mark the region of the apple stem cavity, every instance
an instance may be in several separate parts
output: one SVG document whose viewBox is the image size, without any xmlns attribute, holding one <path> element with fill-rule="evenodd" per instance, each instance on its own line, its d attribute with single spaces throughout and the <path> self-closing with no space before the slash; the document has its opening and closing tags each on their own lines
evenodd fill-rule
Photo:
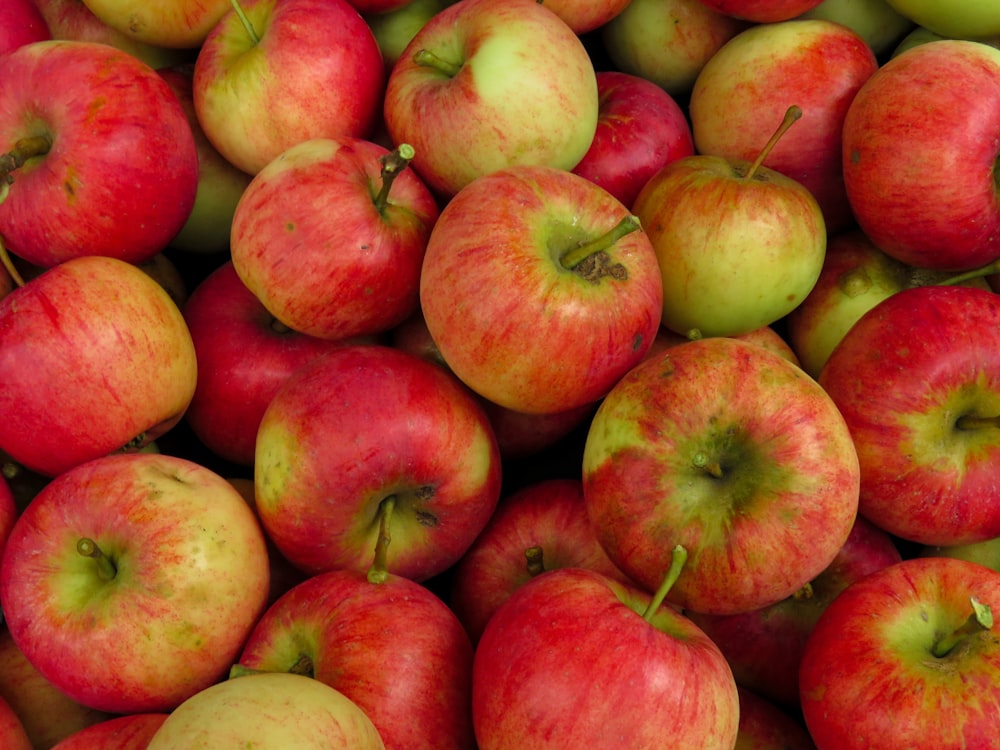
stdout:
<svg viewBox="0 0 1000 750">
<path fill-rule="evenodd" d="M 260 44 L 260 38 L 238 0 L 230 0 L 233 9 L 244 28 L 254 47 Z"/>
<path fill-rule="evenodd" d="M 802 109 L 797 105 L 792 105 L 786 111 L 781 123 L 747 170 L 743 177 L 748 180 L 752 179 L 764 161 L 771 152 L 777 143 L 787 131 L 803 114 Z"/>
<path fill-rule="evenodd" d="M 374 199 L 374 203 L 379 213 L 383 215 L 388 204 L 389 191 L 397 175 L 401 173 L 415 156 L 415 151 L 410 144 L 403 143 L 389 153 L 380 158 L 382 183 L 379 192 Z"/>
<path fill-rule="evenodd" d="M 9 192 L 9 187 L 13 182 L 13 172 L 20 168 L 31 158 L 47 154 L 52 147 L 52 141 L 48 136 L 41 135 L 25 137 L 16 141 L 12 150 L 0 156 L 0 202 L 6 199 Z"/>
<path fill-rule="evenodd" d="M 559 257 L 559 262 L 563 267 L 576 273 L 587 280 L 596 283 L 606 275 L 618 280 L 626 280 L 628 276 L 627 270 L 621 263 L 612 263 L 607 250 L 625 236 L 641 228 L 639 218 L 633 215 L 626 215 L 611 230 L 596 238 L 576 245 L 563 252 Z"/>
<path fill-rule="evenodd" d="M 462 67 L 461 63 L 453 63 L 444 59 L 427 49 L 421 49 L 414 53 L 413 59 L 414 63 L 419 66 L 433 68 L 447 77 L 451 78 L 458 74 Z"/>
<path fill-rule="evenodd" d="M 968 431 L 1000 427 L 1000 416 L 980 416 L 972 414 L 966 414 L 957 418 L 955 425 L 958 430 Z"/>
<path fill-rule="evenodd" d="M 23 278 L 16 268 L 10 255 L 7 249 L 6 244 L 0 236 L 0 263 L 8 274 L 15 285 L 20 288 L 24 286 L 25 282 Z"/>
<path fill-rule="evenodd" d="M 943 636 L 934 643 L 931 650 L 933 655 L 939 658 L 945 657 L 957 646 L 967 638 L 992 628 L 993 624 L 993 618 L 991 608 L 974 597 L 970 597 L 970 601 L 973 611 L 964 623 L 950 634 Z"/>
<path fill-rule="evenodd" d="M 525 549 L 526 569 L 529 575 L 533 577 L 545 572 L 543 548 L 537 545 Z"/>
<path fill-rule="evenodd" d="M 378 511 L 379 521 L 379 531 L 376 543 L 373 563 L 367 571 L 367 579 L 370 583 L 377 584 L 383 583 L 388 579 L 387 560 L 388 548 L 391 542 L 390 525 L 396 502 L 396 495 L 390 495 L 380 502 Z"/>
<path fill-rule="evenodd" d="M 88 557 L 94 560 L 97 566 L 98 574 L 103 581 L 112 581 L 117 576 L 117 570 L 113 562 L 100 548 L 95 541 L 87 537 L 83 537 L 78 540 L 76 545 L 78 553 L 84 557 Z"/>
<path fill-rule="evenodd" d="M 723 471 L 720 463 L 709 458 L 707 454 L 699 451 L 693 456 L 692 461 L 693 466 L 704 471 L 711 476 L 718 479 L 723 477 Z"/>
<path fill-rule="evenodd" d="M 644 611 L 643 619 L 650 623 L 662 604 L 670 590 L 676 582 L 688 557 L 687 550 L 682 545 L 678 545 L 672 550 L 671 563 L 666 575 Z"/>
</svg>

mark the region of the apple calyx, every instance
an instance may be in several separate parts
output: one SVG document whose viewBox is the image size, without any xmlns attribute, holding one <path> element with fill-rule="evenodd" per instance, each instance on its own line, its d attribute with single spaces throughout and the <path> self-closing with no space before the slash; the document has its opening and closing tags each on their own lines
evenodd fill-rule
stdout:
<svg viewBox="0 0 1000 750">
<path fill-rule="evenodd" d="M 379 192 L 374 198 L 374 203 L 379 213 L 384 216 L 388 203 L 389 191 L 397 175 L 401 173 L 409 164 L 415 155 L 415 150 L 410 144 L 402 143 L 392 151 L 380 158 L 382 183 Z"/>
<path fill-rule="evenodd" d="M 769 140 L 748 168 L 743 172 L 744 165 L 736 165 L 735 169 L 745 179 L 750 180 L 754 178 L 759 168 L 781 138 L 787 131 L 803 114 L 802 109 L 797 105 L 791 105 L 786 111 L 782 121 Z"/>
<path fill-rule="evenodd" d="M 663 580 L 644 611 L 643 618 L 646 622 L 651 623 L 656 613 L 659 609 L 667 595 L 679 577 L 688 557 L 687 549 L 681 545 L 676 545 L 672 552 L 670 566 Z"/>
<path fill-rule="evenodd" d="M 543 556 L 543 547 L 536 545 L 525 549 L 526 569 L 530 577 L 534 577 L 545 571 Z"/>
<path fill-rule="evenodd" d="M 703 470 L 712 477 L 719 479 L 723 478 L 723 471 L 720 462 L 711 458 L 704 452 L 698 450 L 692 458 L 692 463 L 695 467 Z"/>
<path fill-rule="evenodd" d="M 396 495 L 389 495 L 380 502 L 378 511 L 379 523 L 379 531 L 376 543 L 373 563 L 369 568 L 366 575 L 368 582 L 375 584 L 383 583 L 388 579 L 387 560 L 388 548 L 391 542 L 390 525 L 396 502 Z"/>
<path fill-rule="evenodd" d="M 576 244 L 559 254 L 559 263 L 566 269 L 593 283 L 599 283 L 600 279 L 608 277 L 621 281 L 628 280 L 628 271 L 622 263 L 613 263 L 607 250 L 623 237 L 641 228 L 638 217 L 630 214 L 621 219 L 611 230 L 592 240 Z"/>
<path fill-rule="evenodd" d="M 100 548 L 95 541 L 87 537 L 83 537 L 78 540 L 76 545 L 77 551 L 81 556 L 88 557 L 95 561 L 99 577 L 105 581 L 111 581 L 117 576 L 117 569 L 114 563 Z"/>
<path fill-rule="evenodd" d="M 12 150 L 0 156 L 0 203 L 7 198 L 9 187 L 13 182 L 13 172 L 20 168 L 30 159 L 37 156 L 42 156 L 48 153 L 52 145 L 52 140 L 48 136 L 40 135 L 22 138 L 16 141 Z"/>
<path fill-rule="evenodd" d="M 230 0 L 233 9 L 251 41 L 253 47 L 260 44 L 260 38 L 238 0 Z"/>
<path fill-rule="evenodd" d="M 993 625 L 993 618 L 991 608 L 974 597 L 970 597 L 970 602 L 973 611 L 964 623 L 952 632 L 941 637 L 932 646 L 931 653 L 938 658 L 944 658 L 969 637 L 985 631 L 991 629 Z"/>
</svg>

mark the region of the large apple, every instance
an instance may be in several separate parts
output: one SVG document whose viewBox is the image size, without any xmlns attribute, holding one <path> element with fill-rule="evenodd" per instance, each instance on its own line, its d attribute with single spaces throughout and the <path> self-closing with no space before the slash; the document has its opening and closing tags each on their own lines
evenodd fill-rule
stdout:
<svg viewBox="0 0 1000 750">
<path fill-rule="evenodd" d="M 556 413 L 594 403 L 648 351 L 659 328 L 662 297 L 659 266 L 647 235 L 620 201 L 591 181 L 567 171 L 543 166 L 525 166 L 502 169 L 474 180 L 445 205 L 429 239 L 420 280 L 421 307 L 428 330 L 446 364 L 469 387 L 495 404 L 526 413 Z"/>
<path fill-rule="evenodd" d="M 970 0 L 954 7 L 934 0 L 886 0 L 895 10 L 918 25 L 943 36 L 959 39 L 978 39 L 991 36 L 1000 35 L 1000 8 L 990 0 Z"/>
<path fill-rule="evenodd" d="M 858 225 L 882 251 L 912 266 L 950 270 L 966 270 L 984 265 L 1000 257 L 1000 203 L 996 176 L 1000 148 L 996 136 L 1000 123 L 1000 50 L 985 44 L 951 39 L 917 46 L 887 61 L 861 87 L 848 109 L 843 128 L 843 157 L 845 188 Z"/>
<path fill-rule="evenodd" d="M 654 591 L 671 561 L 671 551 L 678 543 L 688 549 L 689 559 L 669 595 L 672 602 L 691 611 L 707 614 L 735 614 L 773 604 L 795 593 L 830 564 L 849 536 L 858 508 L 859 466 L 851 435 L 832 399 L 797 366 L 762 347 L 720 336 L 679 344 L 642 363 L 621 379 L 600 405 L 588 431 L 583 458 L 583 484 L 586 509 L 610 558 L 637 584 Z"/>
<path fill-rule="evenodd" d="M 146 64 L 117 48 L 94 42 L 51 40 L 24 45 L 0 58 L 0 175 L 6 183 L 0 208 L 0 231 L 11 252 L 29 262 L 46 267 L 80 255 L 105 255 L 140 263 L 161 251 L 187 220 L 195 199 L 198 176 L 198 160 L 193 134 L 180 102 L 160 76 Z"/>
<path fill-rule="evenodd" d="M 386 130 L 394 144 L 409 143 L 415 150 L 413 166 L 431 188 L 443 196 L 452 196 L 476 177 L 513 165 L 542 165 L 569 170 L 583 158 L 595 134 L 599 110 L 596 74 L 583 42 L 563 20 L 543 4 L 529 0 L 460 0 L 435 15 L 415 35 L 389 74 L 383 107 Z"/>
<path fill-rule="evenodd" d="M 172 456 L 145 453 L 108 456 L 74 467 L 52 480 L 19 516 L 5 549 L 0 570 L 0 601 L 12 638 L 31 663 L 64 694 L 85 705 L 112 713 L 165 712 L 225 675 L 265 605 L 268 592 L 268 563 L 264 536 L 252 510 L 229 482 L 198 464 Z"/>
</svg>

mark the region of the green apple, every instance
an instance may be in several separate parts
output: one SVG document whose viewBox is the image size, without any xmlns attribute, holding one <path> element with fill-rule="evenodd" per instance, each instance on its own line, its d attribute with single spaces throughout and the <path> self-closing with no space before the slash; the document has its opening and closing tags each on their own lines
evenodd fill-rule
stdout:
<svg viewBox="0 0 1000 750">
<path fill-rule="evenodd" d="M 942 0 L 887 0 L 895 10 L 915 23 L 945 37 L 974 40 L 1000 34 L 1000 4 L 993 0 L 963 0 L 959 3 L 942 2 Z"/>
<path fill-rule="evenodd" d="M 899 13 L 889 4 L 888 0 L 824 0 L 820 4 L 799 16 L 800 19 L 819 19 L 833 21 L 848 27 L 863 37 L 877 56 L 888 52 L 895 43 L 914 26 L 914 22 Z"/>
<path fill-rule="evenodd" d="M 421 28 L 435 15 L 455 0 L 411 0 L 397 9 L 381 13 L 364 13 L 364 18 L 374 34 L 387 69 L 391 70 L 407 45 Z"/>
</svg>

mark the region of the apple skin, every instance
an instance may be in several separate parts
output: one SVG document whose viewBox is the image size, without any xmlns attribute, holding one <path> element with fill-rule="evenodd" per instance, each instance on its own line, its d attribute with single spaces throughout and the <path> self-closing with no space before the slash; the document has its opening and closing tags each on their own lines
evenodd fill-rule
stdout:
<svg viewBox="0 0 1000 750">
<path fill-rule="evenodd" d="M 894 57 L 911 48 L 925 43 L 952 38 L 940 35 L 921 26 L 917 26 L 910 31 L 907 35 L 900 40 L 898 44 L 892 51 L 891 57 Z M 986 37 L 978 37 L 974 40 L 995 47 L 1000 48 L 1000 32 L 999 34 Z"/>
<path fill-rule="evenodd" d="M 83 729 L 64 739 L 51 750 L 145 750 L 153 736 L 167 718 L 168 713 L 139 713 L 116 716 Z"/>
<path fill-rule="evenodd" d="M 617 16 L 626 8 L 631 0 L 600 0 L 596 2 L 589 0 L 545 0 L 545 6 L 558 15 L 577 35 L 583 35 L 600 28 Z"/>
<path fill-rule="evenodd" d="M 589 569 L 562 568 L 543 573 L 519 587 L 491 618 L 476 649 L 473 667 L 473 720 L 480 750 L 504 750 L 529 747 L 639 748 L 660 746 L 666 737 L 677 747 L 729 750 L 734 747 L 738 724 L 738 694 L 730 669 L 715 644 L 691 622 L 668 606 L 659 607 L 648 623 L 643 617 L 650 596 Z"/>
<path fill-rule="evenodd" d="M 648 238 L 641 228 L 616 239 L 590 258 L 607 262 L 594 275 L 586 276 L 587 262 L 571 268 L 563 259 L 571 251 L 605 236 L 630 217 L 627 208 L 603 188 L 571 172 L 543 166 L 510 167 L 479 178 L 448 201 L 429 237 L 420 280 L 420 301 L 425 323 L 444 361 L 459 379 L 484 398 L 515 411 L 539 414 L 562 412 L 597 402 L 626 371 L 643 359 L 659 329 L 662 294 L 659 267 Z"/>
<path fill-rule="evenodd" d="M 338 691 L 315 679 L 290 673 L 260 673 L 221 681 L 195 694 L 175 709 L 153 737 L 145 750 L 217 750 L 224 747 L 279 747 L 285 750 L 384 750 L 385 746 L 371 721 L 357 705 Z"/>
<path fill-rule="evenodd" d="M 412 166 L 434 192 L 449 198 L 477 177 L 515 165 L 541 165 L 570 170 L 583 158 L 595 134 L 599 110 L 596 74 L 584 43 L 557 14 L 534 0 L 461 0 L 440 11 L 417 32 L 389 73 L 382 112 L 387 133 L 394 144 L 409 143 L 416 151 Z M 418 61 L 420 52 L 428 52 L 457 67 L 457 72 L 450 74 Z"/>
<path fill-rule="evenodd" d="M 582 159 L 571 171 L 594 182 L 607 190 L 626 206 L 631 206 L 639 191 L 648 179 L 667 163 L 694 153 L 693 135 L 686 114 L 671 95 L 649 80 L 619 71 L 598 71 L 599 113 L 597 129 L 589 149 Z"/>
<path fill-rule="evenodd" d="M 1000 90 L 994 85 L 1000 73 L 1000 50 L 985 44 L 953 39 L 920 45 L 886 62 L 861 87 L 848 109 L 843 128 L 843 157 L 845 188 L 858 225 L 880 249 L 900 261 L 918 267 L 957 271 L 979 268 L 1000 256 L 1000 212 L 995 174 L 998 152 L 996 133 L 1000 115 Z"/>
<path fill-rule="evenodd" d="M 34 750 L 26 730 L 21 721 L 13 709 L 4 699 L 0 698 L 0 741 L 5 750 Z"/>
<path fill-rule="evenodd" d="M 739 723 L 739 730 L 734 750 L 817 750 L 804 725 L 801 721 L 772 702 L 756 693 L 737 684 L 740 710 Z"/>
<path fill-rule="evenodd" d="M 6 53 L 25 44 L 51 39 L 52 35 L 43 17 L 32 0 L 6 0 L 0 8 L 0 54 Z"/>
<path fill-rule="evenodd" d="M 111 713 L 167 712 L 226 673 L 264 607 L 268 591 L 268 564 L 264 536 L 254 514 L 231 484 L 211 471 L 186 459 L 146 453 L 107 456 L 71 469 L 52 480 L 20 515 L 8 540 L 0 568 L 0 600 L 12 638 L 39 672 L 72 700 Z M 96 562 L 78 551 L 78 540 L 90 538 L 116 568 L 112 579 L 103 579 Z"/>
<path fill-rule="evenodd" d="M 819 750 L 859 750 L 872 747 L 902 747 L 925 750 L 953 747 L 989 747 L 996 743 L 996 728 L 1000 719 L 1000 648 L 1000 641 L 990 629 L 970 635 L 943 657 L 933 654 L 935 643 L 967 622 L 972 612 L 970 597 L 1000 612 L 1000 573 L 967 561 L 944 558 L 913 558 L 882 569 L 850 585 L 825 609 L 808 641 L 800 671 L 801 705 L 806 725 Z"/>
<path fill-rule="evenodd" d="M 312 138 L 345 136 L 366 138 L 375 130 L 384 91 L 386 75 L 378 44 L 370 28 L 347 0 L 245 0 L 240 4 L 260 39 L 259 45 L 252 42 L 234 9 L 227 12 L 213 28 L 199 49 L 194 71 L 193 92 L 196 115 L 208 139 L 223 156 L 241 171 L 254 174 L 292 145 Z"/>
<path fill-rule="evenodd" d="M 42 475 L 53 476 L 90 459 L 150 442 L 171 429 L 181 418 L 195 391 L 197 366 L 194 346 L 181 312 L 160 285 L 136 266 L 109 257 L 88 256 L 69 260 L 49 270 L 0 300 L 0 412 L 0 447 L 17 462 Z"/>
<path fill-rule="evenodd" d="M 858 33 L 868 44 L 876 55 L 881 58 L 892 52 L 894 45 L 898 44 L 903 37 L 914 28 L 914 23 L 894 9 L 887 0 L 824 0 L 813 8 L 796 17 L 803 19 L 821 19 L 840 23 Z"/>
<path fill-rule="evenodd" d="M 406 47 L 419 30 L 435 15 L 453 2 L 453 0 L 409 0 L 394 10 L 378 13 L 361 13 L 371 29 L 378 44 L 388 75 Z"/>
<path fill-rule="evenodd" d="M 787 598 L 825 569 L 846 541 L 858 513 L 859 463 L 848 428 L 829 396 L 797 366 L 759 346 L 719 336 L 672 346 L 624 376 L 599 406 L 586 437 L 583 456 L 584 501 L 602 546 L 615 564 L 643 589 L 655 591 L 670 562 L 673 548 L 681 543 L 690 555 L 667 600 L 690 611 L 706 614 L 735 614 L 765 607 Z"/>
<path fill-rule="evenodd" d="M 365 571 L 373 562 L 383 499 L 396 498 L 391 521 L 387 571 L 422 582 L 448 569 L 467 550 L 491 516 L 499 498 L 501 474 L 499 452 L 488 419 L 473 396 L 445 370 L 418 357 L 381 345 L 357 345 L 338 348 L 301 367 L 282 385 L 266 409 L 258 431 L 254 468 L 257 508 L 266 532 L 289 561 L 311 576 L 337 567 Z"/>
<path fill-rule="evenodd" d="M 0 228 L 10 251 L 29 262 L 47 267 L 80 255 L 104 255 L 138 263 L 160 252 L 186 221 L 195 199 L 198 174 L 197 154 L 193 134 L 181 106 L 165 82 L 149 66 L 117 48 L 92 42 L 49 40 L 28 44 L 0 57 L 0 148 L 7 153 L 22 138 L 42 137 L 51 141 L 47 153 L 35 156 L 13 172 L 9 195 L 0 205 Z"/>
<path fill-rule="evenodd" d="M 141 43 L 168 48 L 194 49 L 200 46 L 208 34 L 232 6 L 227 0 L 167 0 L 151 3 L 146 0 L 84 0 L 84 4 L 102 21 L 123 34 Z"/>
<path fill-rule="evenodd" d="M 821 205 L 828 234 L 837 232 L 855 224 L 843 182 L 841 131 L 847 110 L 860 87 L 880 66 L 869 44 L 855 31 L 833 21 L 796 19 L 782 22 L 755 25 L 730 40 L 704 65 L 693 87 L 688 108 L 696 151 L 735 160 L 753 161 L 790 104 L 798 105 L 803 111 L 801 121 L 784 134 L 765 159 L 765 165 L 804 184 Z"/>
<path fill-rule="evenodd" d="M 0 474 L 0 558 L 2 558 L 2 551 L 19 512 L 12 489 L 2 474 Z"/>
<path fill-rule="evenodd" d="M 704 4 L 717 12 L 736 17 L 757 24 L 775 23 L 790 20 L 820 4 L 821 0 L 699 0 Z"/>
<path fill-rule="evenodd" d="M 940 4 L 932 0 L 886 0 L 895 10 L 918 25 L 945 37 L 960 39 L 978 39 L 1000 35 L 1000 9 L 989 0 L 973 0 L 954 8 Z"/>
<path fill-rule="evenodd" d="M 387 748 L 402 750 L 466 750 L 473 745 L 471 698 L 472 645 L 460 622 L 446 604 L 428 589 L 411 580 L 390 574 L 383 583 L 369 583 L 364 572 L 336 570 L 310 577 L 290 590 L 264 613 L 249 636 L 239 659 L 237 670 L 277 672 L 289 671 L 306 660 L 312 665 L 306 674 L 336 689 L 357 704 L 373 722 Z"/>
<path fill-rule="evenodd" d="M 865 313 L 844 336 L 823 367 L 818 380 L 837 405 L 851 431 L 861 466 L 860 512 L 889 533 L 919 544 L 947 545 L 964 544 L 1000 536 L 1000 500 L 994 468 L 1000 457 L 1000 443 L 994 426 L 961 426 L 960 420 L 978 416 L 994 420 L 1000 411 L 1000 298 L 991 291 L 965 286 L 921 286 L 897 292 Z"/>
</svg>

